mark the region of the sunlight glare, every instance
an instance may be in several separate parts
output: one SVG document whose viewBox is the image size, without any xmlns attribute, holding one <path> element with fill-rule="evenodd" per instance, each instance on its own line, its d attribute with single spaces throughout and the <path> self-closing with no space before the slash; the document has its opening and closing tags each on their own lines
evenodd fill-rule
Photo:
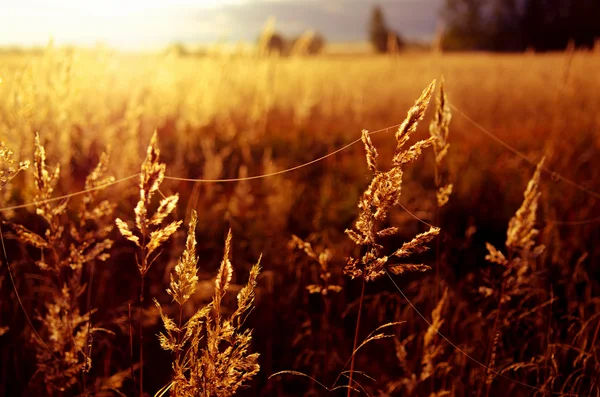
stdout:
<svg viewBox="0 0 600 397">
<path fill-rule="evenodd" d="M 89 15 L 94 15 L 108 17 L 116 17 L 132 15 L 142 15 L 145 13 L 155 11 L 163 11 L 175 8 L 187 8 L 191 9 L 206 8 L 216 8 L 227 5 L 243 3 L 243 0 L 177 0 L 168 2 L 163 0 L 129 0 L 125 2 L 117 0 L 108 0 L 100 2 L 83 1 L 77 0 L 60 0 L 53 2 L 54 6 L 66 9 L 67 11 L 80 12 Z"/>
<path fill-rule="evenodd" d="M 227 30 L 222 19 L 213 18 L 209 20 L 202 19 L 202 10 L 214 11 L 248 2 L 253 0 L 131 0 L 126 1 L 118 0 L 92 1 L 86 0 L 24 0 L 0 14 L 0 42 L 16 44 L 9 39 L 18 36 L 25 45 L 46 43 L 52 37 L 57 44 L 92 45 L 99 43 L 105 43 L 122 48 L 147 48 L 167 45 L 172 38 L 194 38 L 203 33 L 216 31 L 222 32 Z"/>
</svg>

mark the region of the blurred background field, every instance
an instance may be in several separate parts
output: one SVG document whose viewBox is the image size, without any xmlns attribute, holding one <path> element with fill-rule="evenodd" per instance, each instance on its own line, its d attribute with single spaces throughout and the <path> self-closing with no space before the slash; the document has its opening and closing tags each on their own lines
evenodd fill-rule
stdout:
<svg viewBox="0 0 600 397">
<path fill-rule="evenodd" d="M 439 335 L 424 343 L 429 328 L 386 277 L 367 285 L 359 339 L 383 324 L 402 320 L 388 340 L 374 341 L 357 354 L 355 369 L 369 374 L 358 381 L 371 396 L 489 396 L 568 395 L 594 395 L 600 390 L 600 317 L 599 178 L 600 162 L 600 52 L 571 43 L 564 51 L 448 52 L 435 45 L 408 44 L 403 50 L 375 52 L 372 43 L 327 43 L 320 53 L 262 54 L 259 45 L 173 45 L 162 51 L 120 51 L 107 46 L 82 48 L 51 43 L 36 50 L 8 50 L 0 54 L 0 138 L 18 160 L 34 160 L 35 132 L 45 148 L 48 173 L 60 164 L 60 177 L 52 198 L 80 191 L 105 150 L 110 155 L 106 174 L 119 180 L 138 173 L 154 130 L 168 176 L 206 180 L 201 182 L 166 179 L 159 189 L 163 196 L 179 193 L 179 204 L 169 219 L 189 221 L 192 208 L 198 212 L 199 284 L 185 311 L 186 317 L 211 300 L 227 228 L 233 230 L 233 288 L 239 290 L 261 253 L 263 271 L 258 280 L 256 304 L 245 325 L 254 331 L 251 351 L 260 353 L 260 372 L 239 395 L 344 395 L 347 389 L 329 392 L 310 379 L 288 375 L 268 377 L 281 369 L 299 371 L 331 386 L 351 355 L 360 296 L 360 282 L 342 274 L 347 257 L 357 250 L 344 233 L 356 221 L 358 200 L 371 179 L 360 142 L 309 166 L 263 178 L 225 182 L 215 180 L 253 177 L 285 170 L 318 159 L 360 138 L 362 129 L 378 132 L 372 137 L 384 164 L 395 151 L 394 133 L 426 85 L 443 75 L 451 108 L 450 147 L 443 175 L 455 186 L 447 206 L 437 209 L 432 149 L 405 169 L 401 205 L 390 212 L 389 223 L 401 230 L 389 243 L 394 248 L 429 228 L 422 221 L 441 227 L 439 243 L 420 259 L 434 270 L 395 278 L 401 289 L 428 320 L 438 305 L 439 331 L 457 346 L 448 345 Z M 167 242 L 145 279 L 146 304 L 137 312 L 140 283 L 135 247 L 113 229 L 108 236 L 114 240 L 109 259 L 84 266 L 80 283 L 88 288 L 75 304 L 82 314 L 93 307 L 92 324 L 109 332 L 94 334 L 91 372 L 62 391 L 45 384 L 36 343 L 24 313 L 45 340 L 55 338 L 44 323 L 45 303 L 60 292 L 59 283 L 35 264 L 42 252 L 19 242 L 12 224 L 21 224 L 43 236 L 48 227 L 32 207 L 5 209 L 36 201 L 35 173 L 26 169 L 2 188 L 2 229 L 7 255 L 0 267 L 0 395 L 117 395 L 104 386 L 111 383 L 125 395 L 138 395 L 128 370 L 136 366 L 139 341 L 136 332 L 130 343 L 129 323 L 144 322 L 145 390 L 151 396 L 171 381 L 170 354 L 161 350 L 155 335 L 164 328 L 150 298 L 156 297 L 170 314 L 177 310 L 165 291 L 178 258 L 184 249 L 186 229 L 183 225 Z M 542 175 L 536 225 L 544 253 L 531 261 L 526 294 L 505 304 L 505 331 L 496 339 L 497 300 L 503 272 L 486 260 L 486 241 L 503 248 L 509 221 L 519 207 L 534 166 L 545 155 L 548 172 Z M 99 190 L 99 197 L 117 205 L 107 225 L 117 218 L 131 220 L 139 196 L 138 177 Z M 325 296 L 310 294 L 306 287 L 319 282 L 319 264 L 289 243 L 295 234 L 318 251 L 330 249 L 330 281 L 342 290 Z M 62 217 L 66 229 L 75 224 L 83 195 L 70 196 Z M 436 105 L 433 101 L 413 140 L 427 139 Z M 434 375 L 422 378 L 430 344 L 435 342 Z M 465 353 L 504 375 L 496 376 L 466 357 Z M 233 294 L 223 302 L 227 312 L 236 306 Z M 12 284 L 5 259 L 11 262 Z M 510 149 L 524 153 L 530 163 Z"/>
</svg>

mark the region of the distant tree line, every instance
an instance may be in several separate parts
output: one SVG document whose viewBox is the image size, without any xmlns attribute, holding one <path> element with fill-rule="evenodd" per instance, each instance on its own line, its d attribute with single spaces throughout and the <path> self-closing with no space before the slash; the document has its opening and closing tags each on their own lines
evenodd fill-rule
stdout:
<svg viewBox="0 0 600 397">
<path fill-rule="evenodd" d="M 453 50 L 522 51 L 530 48 L 538 51 L 563 50 L 571 43 L 578 47 L 592 48 L 600 37 L 600 0 L 446 0 L 443 15 L 446 26 L 441 44 L 444 49 Z"/>
</svg>

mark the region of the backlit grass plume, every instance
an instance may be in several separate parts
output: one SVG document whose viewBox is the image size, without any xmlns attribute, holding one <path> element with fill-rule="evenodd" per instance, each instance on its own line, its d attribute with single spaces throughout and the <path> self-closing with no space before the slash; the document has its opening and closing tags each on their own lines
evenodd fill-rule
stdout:
<svg viewBox="0 0 600 397">
<path fill-rule="evenodd" d="M 230 317 L 226 319 L 221 315 L 221 302 L 230 285 L 233 269 L 230 258 L 231 250 L 231 230 L 227 236 L 224 255 L 215 280 L 215 291 L 212 302 L 197 311 L 186 323 L 182 325 L 182 308 L 189 297 L 194 293 L 197 280 L 197 262 L 194 233 L 197 217 L 194 211 L 189 226 L 186 248 L 175 269 L 175 275 L 171 275 L 171 284 L 167 291 L 180 306 L 180 316 L 178 324 L 164 313 L 160 304 L 156 301 L 166 332 L 159 334 L 159 340 L 162 348 L 175 354 L 173 365 L 173 380 L 169 386 L 172 396 L 225 397 L 232 395 L 259 371 L 258 353 L 249 353 L 252 336 L 252 330 L 242 330 L 243 323 L 254 302 L 254 290 L 260 269 L 260 260 L 251 268 L 248 283 L 239 292 L 237 296 L 238 307 Z"/>
<path fill-rule="evenodd" d="M 49 270 L 59 274 L 69 269 L 73 271 L 79 278 L 83 265 L 96 260 L 105 261 L 109 256 L 108 252 L 113 242 L 108 236 L 112 229 L 112 221 L 107 222 L 112 216 L 115 205 L 106 200 L 98 202 L 98 191 L 92 190 L 85 194 L 78 212 L 77 222 L 69 223 L 65 215 L 68 201 L 39 202 L 36 206 L 36 211 L 46 222 L 48 226 L 42 236 L 18 224 L 12 225 L 20 240 L 25 243 L 41 250 L 41 258 L 35 262 L 41 270 Z M 45 151 L 36 133 L 35 142 L 34 165 L 34 176 L 36 188 L 36 200 L 47 200 L 52 198 L 52 194 L 60 174 L 60 169 L 58 164 L 51 174 L 46 170 Z M 91 189 L 114 180 L 112 176 L 106 176 L 108 160 L 108 154 L 103 153 L 96 167 L 88 176 L 85 183 L 86 189 Z"/>
<path fill-rule="evenodd" d="M 140 318 L 139 327 L 140 349 L 140 368 L 139 393 L 143 396 L 143 373 L 144 367 L 143 350 L 143 322 L 141 316 L 142 309 L 144 302 L 144 286 L 145 276 L 151 265 L 157 257 L 156 250 L 181 226 L 181 221 L 176 221 L 163 225 L 166 218 L 175 208 L 179 198 L 178 194 L 173 195 L 163 198 L 154 214 L 150 218 L 149 211 L 153 196 L 159 189 L 160 185 L 164 179 L 166 165 L 160 162 L 156 130 L 148 147 L 145 160 L 142 164 L 139 184 L 140 198 L 134 210 L 137 233 L 135 234 L 124 221 L 119 218 L 116 219 L 116 225 L 123 236 L 137 245 L 140 249 L 137 263 L 141 278 L 141 282 L 139 302 Z"/>
<path fill-rule="evenodd" d="M 528 184 L 524 194 L 524 199 L 521 205 L 509 222 L 507 233 L 507 237 L 505 245 L 508 252 L 509 259 L 499 250 L 489 243 L 486 244 L 489 254 L 485 257 L 489 261 L 510 268 L 515 266 L 517 261 L 521 265 L 526 265 L 529 257 L 536 258 L 544 249 L 544 245 L 536 246 L 535 238 L 539 232 L 535 227 L 537 216 L 538 203 L 540 195 L 539 187 L 541 172 L 545 159 L 544 157 L 538 164 L 534 173 Z"/>
<path fill-rule="evenodd" d="M 539 188 L 540 178 L 545 158 L 542 158 L 528 184 L 524 194 L 524 199 L 520 207 L 509 223 L 507 233 L 506 248 L 508 255 L 504 254 L 489 243 L 485 243 L 489 253 L 485 258 L 490 262 L 499 265 L 504 269 L 501 276 L 500 287 L 497 297 L 498 302 L 492 334 L 493 338 L 489 355 L 488 368 L 493 369 L 497 361 L 498 347 L 498 342 L 504 330 L 504 324 L 516 324 L 520 317 L 513 319 L 515 311 L 508 311 L 501 313 L 503 306 L 512 300 L 525 301 L 529 300 L 536 292 L 532 285 L 534 281 L 532 262 L 546 248 L 542 245 L 536 246 L 535 238 L 539 232 L 535 227 L 539 199 L 540 195 Z M 486 384 L 488 394 L 492 383 L 495 377 L 495 373 L 488 369 Z M 490 295 L 493 290 L 482 286 L 480 290 Z M 499 321 L 500 317 L 507 318 L 503 321 Z"/>
<path fill-rule="evenodd" d="M 306 255 L 319 265 L 318 269 L 319 277 L 318 283 L 308 285 L 306 288 L 310 294 L 320 294 L 325 296 L 330 292 L 339 292 L 343 289 L 340 285 L 330 283 L 331 273 L 329 267 L 332 254 L 327 248 L 317 254 L 313 249 L 311 244 L 294 235 L 288 246 L 304 251 Z"/>
<path fill-rule="evenodd" d="M 436 100 L 436 112 L 429 128 L 430 134 L 433 139 L 433 146 L 435 157 L 435 164 L 434 166 L 437 202 L 439 208 L 447 203 L 452 192 L 453 186 L 451 183 L 444 183 L 441 173 L 441 169 L 444 159 L 447 154 L 450 145 L 448 141 L 449 131 L 449 127 L 452 117 L 451 111 L 449 106 L 445 88 L 445 81 L 442 77 L 440 84 L 439 94 Z"/>
<path fill-rule="evenodd" d="M 0 190 L 4 188 L 12 179 L 15 175 L 21 171 L 29 168 L 30 162 L 27 160 L 21 162 L 16 166 L 13 158 L 13 151 L 6 146 L 4 142 L 0 142 Z"/>
<path fill-rule="evenodd" d="M 383 274 L 386 267 L 396 274 L 412 271 L 424 271 L 430 267 L 420 264 L 390 264 L 390 257 L 382 254 L 383 246 L 377 242 L 379 238 L 395 234 L 399 231 L 394 227 L 378 230 L 378 226 L 385 220 L 390 209 L 399 205 L 402 187 L 403 166 L 416 160 L 424 148 L 432 144 L 434 137 L 419 141 L 407 149 L 403 148 L 424 116 L 435 86 L 434 80 L 424 91 L 413 107 L 409 111 L 407 117 L 401 125 L 396 133 L 397 146 L 388 171 L 379 171 L 378 166 L 378 152 L 373 144 L 367 131 L 363 131 L 362 138 L 365 148 L 368 167 L 374 174 L 372 181 L 360 199 L 358 206 L 361 211 L 353 229 L 346 230 L 347 235 L 358 245 L 366 248 L 364 255 L 360 258 L 350 258 L 344 272 L 353 278 L 363 276 L 367 282 L 374 280 Z M 391 255 L 399 259 L 405 259 L 414 253 L 419 253 L 428 249 L 426 245 L 440 232 L 438 228 L 432 227 L 426 232 L 418 235 L 412 240 L 406 243 Z"/>
<path fill-rule="evenodd" d="M 125 222 L 119 218 L 116 219 L 116 225 L 123 236 L 137 245 L 141 250 L 141 256 L 138 261 L 138 268 L 143 279 L 153 261 L 155 251 L 177 230 L 182 221 L 175 221 L 163 226 L 164 219 L 175 209 L 179 198 L 178 194 L 166 197 L 162 199 L 157 210 L 149 218 L 149 208 L 151 204 L 153 195 L 157 192 L 164 178 L 166 165 L 159 160 L 159 152 L 156 132 L 154 132 L 144 161 L 141 168 L 140 183 L 140 198 L 135 208 L 135 223 L 139 236 L 133 232 Z"/>
<path fill-rule="evenodd" d="M 51 173 L 47 170 L 45 151 L 37 133 L 34 142 L 34 177 L 36 189 L 36 212 L 46 222 L 44 234 L 39 234 L 19 224 L 11 224 L 20 241 L 40 251 L 40 259 L 35 261 L 52 296 L 37 316 L 42 326 L 30 337 L 36 348 L 37 368 L 43 376 L 47 391 L 51 393 L 66 391 L 77 383 L 81 374 L 91 369 L 92 337 L 99 329 L 91 326 L 90 318 L 93 309 L 81 315 L 81 297 L 88 286 L 83 277 L 84 267 L 98 261 L 107 261 L 113 241 L 108 237 L 113 228 L 112 218 L 115 205 L 106 200 L 98 201 L 98 191 L 92 190 L 85 193 L 75 219 L 69 218 L 66 213 L 67 202 L 41 201 L 51 199 L 60 174 L 58 164 Z M 112 176 L 107 176 L 108 154 L 103 153 L 96 167 L 86 178 L 85 188 L 89 190 L 113 180 Z"/>
<path fill-rule="evenodd" d="M 192 215 L 190 220 L 186 243 L 186 248 L 175 268 L 175 275 L 171 274 L 171 280 L 169 289 L 167 291 L 179 305 L 183 305 L 195 291 L 198 282 L 197 271 L 197 267 L 198 258 L 196 254 L 196 244 L 195 233 L 197 222 L 197 214 L 195 210 L 192 210 Z"/>
<path fill-rule="evenodd" d="M 43 376 L 46 388 L 49 393 L 66 391 L 77 383 L 81 374 L 89 370 L 92 364 L 87 348 L 89 336 L 98 330 L 88 327 L 90 313 L 82 315 L 77 307 L 72 302 L 80 296 L 83 290 L 72 292 L 66 284 L 60 292 L 53 296 L 52 301 L 45 304 L 46 314 L 37 318 L 45 325 L 39 334 L 45 339 L 43 344 L 32 335 L 30 339 L 36 346 L 37 368 Z"/>
<path fill-rule="evenodd" d="M 438 333 L 444 321 L 443 316 L 443 309 L 448 297 L 448 289 L 446 288 L 440 300 L 431 314 L 431 322 L 423 338 L 423 356 L 421 361 L 422 365 L 422 370 L 420 376 L 420 381 L 423 381 L 431 377 L 436 375 L 436 360 L 443 352 L 445 346 L 445 342 L 439 340 Z"/>
<path fill-rule="evenodd" d="M 510 250 L 530 250 L 535 244 L 534 238 L 540 233 L 535 227 L 536 218 L 536 214 L 538 206 L 538 201 L 540 196 L 539 187 L 541 172 L 545 159 L 543 157 L 537 166 L 534 174 L 530 180 L 524 194 L 524 200 L 521 206 L 517 211 L 514 217 L 510 220 L 507 233 L 506 247 Z"/>
<path fill-rule="evenodd" d="M 405 243 L 390 256 L 383 254 L 384 247 L 378 242 L 380 238 L 396 234 L 399 230 L 396 226 L 380 229 L 380 225 L 387 217 L 390 209 L 399 205 L 402 188 L 403 166 L 416 160 L 424 149 L 433 143 L 434 137 L 418 141 L 407 149 L 404 148 L 412 133 L 416 131 L 418 124 L 423 118 L 435 87 L 435 79 L 422 93 L 420 97 L 409 110 L 406 118 L 395 134 L 397 145 L 388 171 L 380 171 L 378 167 L 378 153 L 370 138 L 368 131 L 363 130 L 362 139 L 366 152 L 367 167 L 374 173 L 372 181 L 360 198 L 358 206 L 361 211 L 353 229 L 347 229 L 346 233 L 354 243 L 362 247 L 363 256 L 359 258 L 348 257 L 344 273 L 354 278 L 362 277 L 362 288 L 354 337 L 353 352 L 357 347 L 359 330 L 366 282 L 375 280 L 384 274 L 388 269 L 396 274 L 427 270 L 431 268 L 423 264 L 390 263 L 391 256 L 403 260 L 414 254 L 428 250 L 427 246 L 439 232 L 439 228 L 432 227 L 427 231 L 416 236 L 409 242 Z M 353 379 L 355 354 L 351 359 L 348 395 L 350 397 Z"/>
<path fill-rule="evenodd" d="M 10 182 L 20 171 L 28 169 L 30 164 L 29 161 L 20 162 L 16 167 L 13 158 L 13 151 L 6 146 L 4 142 L 0 142 L 0 191 L 3 191 L 4 189 Z M 4 326 L 0 323 L 0 336 L 8 332 L 9 328 L 8 326 Z M 0 275 L 0 288 L 2 288 L 4 277 Z"/>
</svg>

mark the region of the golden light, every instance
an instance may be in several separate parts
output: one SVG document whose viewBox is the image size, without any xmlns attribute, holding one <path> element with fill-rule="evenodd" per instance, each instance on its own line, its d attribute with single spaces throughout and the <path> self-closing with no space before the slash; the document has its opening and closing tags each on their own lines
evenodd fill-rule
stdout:
<svg viewBox="0 0 600 397">
<path fill-rule="evenodd" d="M 142 15 L 149 12 L 164 11 L 176 8 L 217 8 L 221 6 L 236 3 L 240 3 L 243 1 L 211 0 L 178 0 L 174 1 L 160 0 L 138 0 L 118 1 L 114 0 L 96 1 L 66 0 L 57 0 L 51 3 L 54 8 L 61 8 L 68 12 L 78 13 L 103 17 L 118 17 L 136 15 Z"/>
<path fill-rule="evenodd" d="M 214 36 L 217 32 L 227 32 L 227 23 L 213 15 L 228 6 L 248 2 L 253 0 L 116 0 L 93 1 L 85 0 L 51 0 L 42 1 L 25 0 L 21 3 L 16 3 L 8 8 L 3 8 L 0 14 L 0 44 L 39 45 L 45 43 L 52 37 L 57 44 L 91 45 L 100 42 L 119 47 L 137 48 L 142 47 L 159 47 L 168 44 L 169 40 L 189 39 L 193 40 L 204 35 Z M 210 10 L 213 16 L 203 18 L 202 10 Z"/>
</svg>

